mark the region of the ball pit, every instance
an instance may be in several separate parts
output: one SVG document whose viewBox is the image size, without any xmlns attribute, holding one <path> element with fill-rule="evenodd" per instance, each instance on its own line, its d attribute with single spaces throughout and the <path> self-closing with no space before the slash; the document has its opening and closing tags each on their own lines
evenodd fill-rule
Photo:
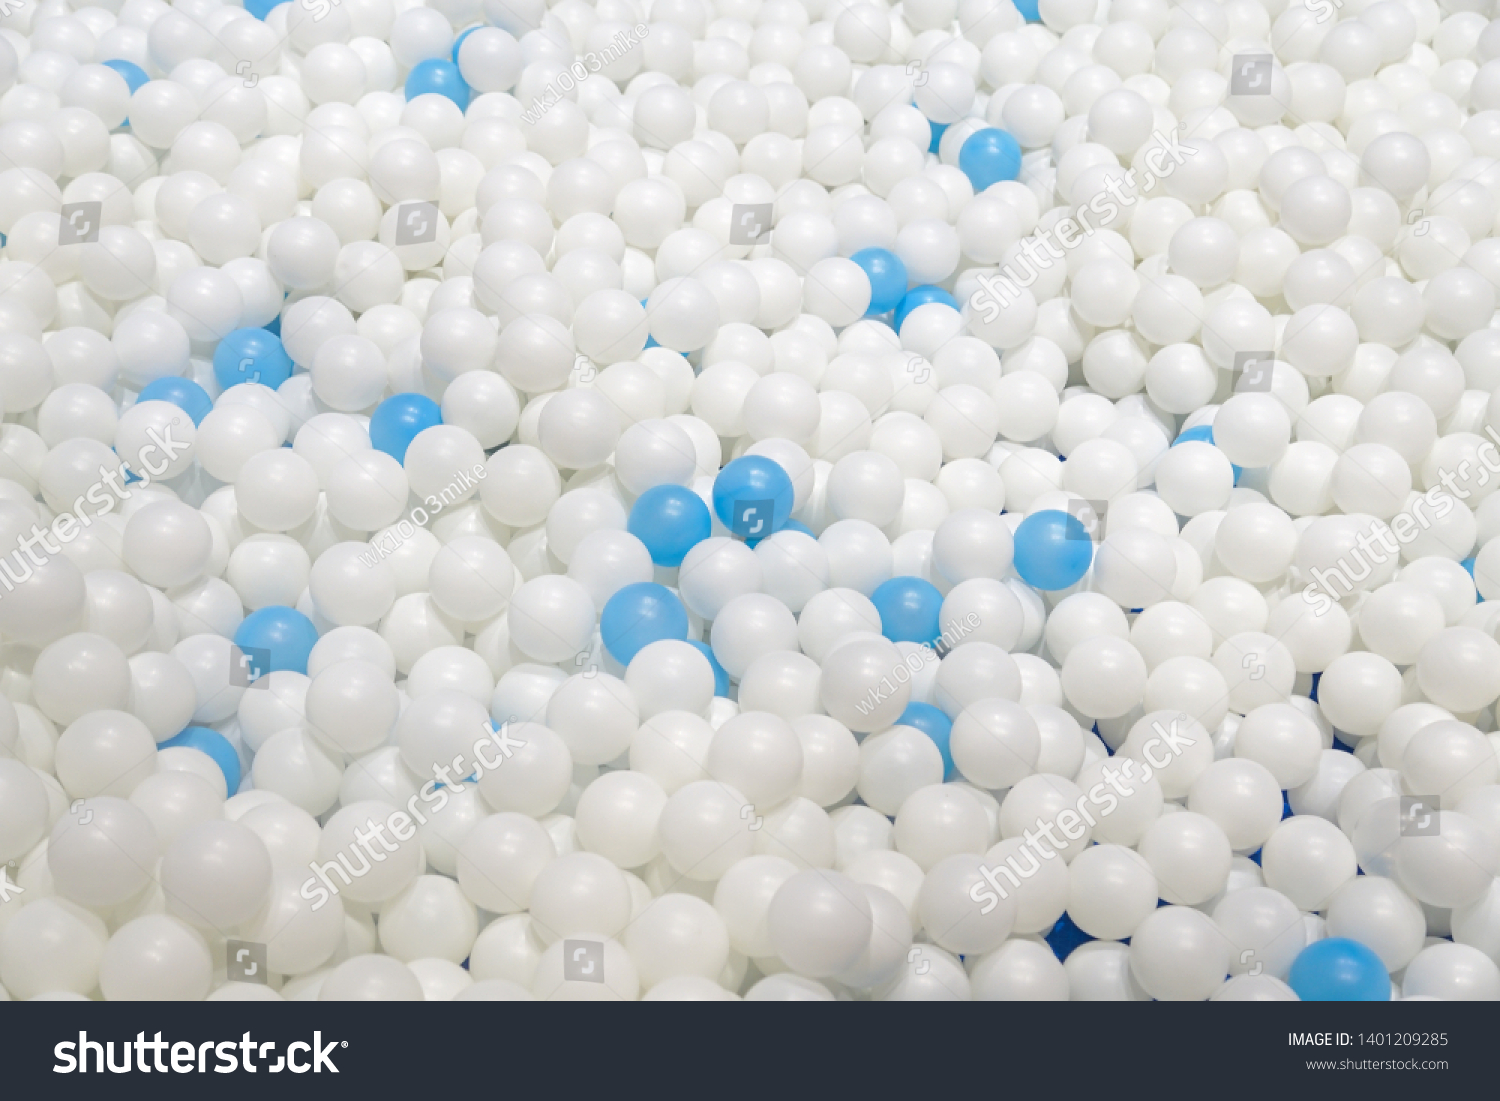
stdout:
<svg viewBox="0 0 1500 1101">
<path fill-rule="evenodd" d="M 96 7 L 39 0 L 0 13 L 0 1000 L 1497 1000 L 1500 992 L 1500 20 L 1464 0 L 903 0 L 400 0 L 116 0 Z"/>
</svg>

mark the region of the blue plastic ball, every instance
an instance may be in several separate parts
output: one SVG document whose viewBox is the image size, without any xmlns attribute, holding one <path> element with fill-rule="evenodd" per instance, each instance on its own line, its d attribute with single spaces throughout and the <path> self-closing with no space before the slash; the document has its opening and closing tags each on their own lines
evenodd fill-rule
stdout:
<svg viewBox="0 0 1500 1101">
<path fill-rule="evenodd" d="M 1389 1001 L 1392 987 L 1389 973 L 1378 955 L 1363 943 L 1347 938 L 1333 937 L 1317 941 L 1302 950 L 1292 963 L 1287 982 L 1302 1001 Z"/>
<path fill-rule="evenodd" d="M 784 469 L 776 462 L 763 456 L 747 455 L 728 463 L 715 478 L 712 491 L 713 510 L 723 524 L 734 534 L 746 539 L 759 539 L 780 529 L 789 520 L 794 504 L 794 487 Z"/>
<path fill-rule="evenodd" d="M 907 273 L 904 263 L 894 252 L 881 248 L 866 248 L 855 253 L 849 258 L 863 269 L 870 282 L 872 292 L 868 315 L 878 315 L 894 310 L 906 293 L 907 287 Z"/>
<path fill-rule="evenodd" d="M 245 10 L 258 19 L 263 20 L 279 5 L 288 0 L 244 0 Z"/>
<path fill-rule="evenodd" d="M 713 670 L 715 681 L 714 696 L 727 698 L 730 684 L 727 672 L 721 665 L 708 644 L 698 640 L 688 639 L 688 644 L 703 653 L 709 662 Z"/>
<path fill-rule="evenodd" d="M 284 348 L 280 337 L 264 328 L 242 328 L 231 332 L 220 341 L 214 353 L 213 362 L 215 377 L 221 388 L 226 389 L 241 383 L 254 382 L 276 389 L 292 375 L 294 364 Z"/>
<path fill-rule="evenodd" d="M 1202 424 L 1182 431 L 1172 442 L 1171 447 L 1186 442 L 1204 442 L 1217 446 L 1211 424 Z M 1243 468 L 1231 462 L 1235 483 L 1237 485 L 1243 473 Z"/>
<path fill-rule="evenodd" d="M 949 124 L 939 123 L 929 120 L 928 119 L 931 132 L 931 138 L 928 151 L 934 155 L 938 155 L 942 138 L 947 129 Z"/>
<path fill-rule="evenodd" d="M 622 664 L 628 664 L 638 651 L 650 643 L 666 639 L 687 640 L 688 619 L 686 610 L 677 596 L 664 586 L 651 582 L 641 582 L 628 585 L 617 591 L 606 603 L 600 619 L 601 638 L 610 655 Z"/>
<path fill-rule="evenodd" d="M 253 612 L 244 619 L 232 639 L 248 659 L 250 680 L 274 671 L 292 671 L 305 674 L 309 656 L 319 637 L 317 629 L 308 617 L 291 607 L 272 605 Z"/>
<path fill-rule="evenodd" d="M 1082 522 L 1067 512 L 1056 510 L 1043 510 L 1032 514 L 1022 521 L 1014 535 L 1014 568 L 1025 584 L 1044 591 L 1057 591 L 1073 585 L 1087 573 L 1092 561 L 1094 544 Z"/>
<path fill-rule="evenodd" d="M 1173 446 L 1180 443 L 1197 441 L 1213 444 L 1214 438 L 1211 425 L 1207 424 L 1201 424 L 1188 429 L 1184 429 L 1173 442 Z"/>
<path fill-rule="evenodd" d="M 224 774 L 229 795 L 235 795 L 240 785 L 242 776 L 239 756 L 231 744 L 222 734 L 210 728 L 199 726 L 189 726 L 176 736 L 158 744 L 158 749 L 181 747 L 197 749 L 209 756 Z"/>
<path fill-rule="evenodd" d="M 116 71 L 125 79 L 128 89 L 132 95 L 142 86 L 150 80 L 149 76 L 141 67 L 130 61 L 121 59 L 111 59 L 101 63 Z"/>
<path fill-rule="evenodd" d="M 896 576 L 882 583 L 871 593 L 871 598 L 881 618 L 882 634 L 893 642 L 911 642 L 932 644 L 941 633 L 939 617 L 943 596 L 933 584 L 921 578 L 910 576 Z"/>
<path fill-rule="evenodd" d="M 959 167 L 970 180 L 976 194 L 999 182 L 1017 179 L 1021 166 L 1021 149 L 1016 140 L 1006 131 L 992 127 L 979 130 L 966 138 L 959 152 Z"/>
<path fill-rule="evenodd" d="M 686 487 L 673 484 L 653 486 L 638 497 L 631 509 L 626 529 L 642 541 L 656 566 L 679 567 L 688 550 L 711 535 L 712 520 L 708 507 L 701 497 Z"/>
<path fill-rule="evenodd" d="M 1012 0 L 1013 4 L 1028 23 L 1041 23 L 1038 0 Z"/>
<path fill-rule="evenodd" d="M 459 52 L 461 47 L 466 39 L 477 30 L 481 28 L 482 24 L 477 24 L 462 31 L 455 39 L 451 53 L 451 59 L 454 65 L 458 66 Z"/>
<path fill-rule="evenodd" d="M 805 524 L 795 519 L 790 519 L 779 531 L 788 531 L 801 533 L 816 539 L 816 534 Z"/>
<path fill-rule="evenodd" d="M 919 306 L 934 302 L 945 304 L 957 312 L 959 308 L 957 301 L 951 293 L 939 287 L 931 285 L 922 285 L 913 288 L 904 295 L 895 310 L 894 323 L 895 328 L 899 332 L 907 316 Z"/>
<path fill-rule="evenodd" d="M 1078 928 L 1066 911 L 1058 920 L 1049 933 L 1045 934 L 1045 940 L 1058 960 L 1065 962 L 1071 953 L 1079 947 L 1097 939 Z"/>
<path fill-rule="evenodd" d="M 470 99 L 470 88 L 460 74 L 455 62 L 438 59 L 429 59 L 420 62 L 409 71 L 404 89 L 405 97 L 408 101 L 422 94 L 435 93 L 448 97 L 462 110 L 467 110 Z"/>
<path fill-rule="evenodd" d="M 942 755 L 945 777 L 953 776 L 955 769 L 950 746 L 952 722 L 942 710 L 930 704 L 914 702 L 908 705 L 895 724 L 912 727 L 921 731 L 933 741 Z"/>
<path fill-rule="evenodd" d="M 176 376 L 164 376 L 153 381 L 140 391 L 137 401 L 165 401 L 178 406 L 189 415 L 196 427 L 213 408 L 213 401 L 202 387 L 193 380 Z"/>
<path fill-rule="evenodd" d="M 441 410 L 436 402 L 422 394 L 405 391 L 386 399 L 379 404 L 370 418 L 369 429 L 372 446 L 403 463 L 410 443 L 421 431 L 442 423 Z"/>
</svg>

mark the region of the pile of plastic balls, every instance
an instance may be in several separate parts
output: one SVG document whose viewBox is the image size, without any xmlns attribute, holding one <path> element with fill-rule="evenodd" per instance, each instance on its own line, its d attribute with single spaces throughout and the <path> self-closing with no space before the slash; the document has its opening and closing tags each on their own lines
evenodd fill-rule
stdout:
<svg viewBox="0 0 1500 1101">
<path fill-rule="evenodd" d="M 0 22 L 0 1000 L 1351 1000 L 1500 999 L 1500 313 L 1500 22 L 1471 0 L 247 0 L 6 0 Z"/>
</svg>

